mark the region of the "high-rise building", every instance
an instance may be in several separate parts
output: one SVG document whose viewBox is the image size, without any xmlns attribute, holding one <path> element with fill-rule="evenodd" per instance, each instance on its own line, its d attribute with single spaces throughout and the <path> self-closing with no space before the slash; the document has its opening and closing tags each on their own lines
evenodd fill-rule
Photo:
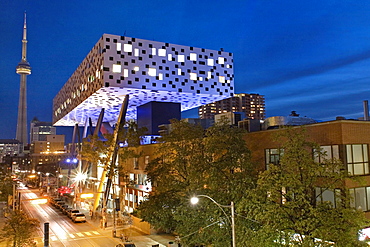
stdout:
<svg viewBox="0 0 370 247">
<path fill-rule="evenodd" d="M 0 163 L 4 162 L 4 157 L 7 156 L 18 156 L 23 153 L 23 144 L 18 141 L 19 140 L 11 139 L 0 139 Z"/>
<path fill-rule="evenodd" d="M 31 144 L 36 141 L 46 141 L 48 135 L 55 135 L 56 133 L 56 127 L 53 127 L 51 122 L 46 122 L 40 121 L 36 119 L 34 119 L 31 121 L 30 130 L 30 142 Z"/>
<path fill-rule="evenodd" d="M 27 60 L 27 37 L 26 16 L 26 12 L 24 15 L 23 37 L 22 42 L 22 59 L 18 64 L 16 68 L 16 73 L 20 75 L 20 91 L 19 95 L 18 116 L 17 122 L 16 139 L 19 140 L 24 146 L 28 144 L 27 121 L 27 76 L 31 73 L 31 69 L 30 65 Z"/>
<path fill-rule="evenodd" d="M 75 71 L 53 100 L 53 126 L 74 126 L 75 124 L 84 125 L 87 117 L 91 117 L 92 121 L 96 121 L 102 108 L 105 110 L 103 122 L 115 124 L 125 95 L 129 95 L 129 101 L 126 119 L 136 119 L 136 108 L 151 101 L 181 103 L 181 111 L 190 109 L 232 96 L 234 92 L 233 54 L 228 52 L 186 46 L 114 35 L 104 34 Z"/>
<path fill-rule="evenodd" d="M 228 112 L 239 112 L 244 113 L 246 118 L 250 119 L 254 119 L 263 120 L 265 117 L 265 99 L 263 95 L 255 94 L 246 94 L 236 94 L 232 97 L 221 100 L 211 103 L 200 106 L 198 110 L 199 116 L 202 119 L 213 119 L 215 115 Z"/>
</svg>

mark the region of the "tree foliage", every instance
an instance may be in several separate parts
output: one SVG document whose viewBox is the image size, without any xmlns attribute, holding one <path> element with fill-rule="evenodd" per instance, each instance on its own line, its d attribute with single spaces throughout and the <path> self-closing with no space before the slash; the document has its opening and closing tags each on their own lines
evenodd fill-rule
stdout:
<svg viewBox="0 0 370 247">
<path fill-rule="evenodd" d="M 258 227 L 244 234 L 246 246 L 332 246 L 333 241 L 338 246 L 358 246 L 362 245 L 356 239 L 358 231 L 365 226 L 365 219 L 362 212 L 349 207 L 349 194 L 345 187 L 344 181 L 348 178 L 348 174 L 339 160 L 327 159 L 319 163 L 315 161 L 315 156 L 325 157 L 325 152 L 324 154 L 316 144 L 306 141 L 305 129 L 292 129 L 288 128 L 278 137 L 281 144 L 282 155 L 279 164 L 270 164 L 269 169 L 260 174 L 256 188 L 250 191 L 239 206 L 238 212 L 248 216 L 259 222 Z M 335 206 L 330 202 L 319 202 L 315 201 L 325 192 L 335 194 Z M 318 243 L 318 238 L 325 241 Z"/>
<path fill-rule="evenodd" d="M 154 227 L 178 233 L 183 243 L 188 244 L 213 244 L 213 246 L 230 246 L 231 235 L 230 224 L 230 209 L 220 207 L 207 198 L 201 197 L 197 205 L 190 205 L 190 197 L 197 195 L 206 195 L 212 198 L 221 205 L 230 205 L 231 201 L 238 203 L 249 189 L 254 188 L 256 174 L 250 162 L 250 153 L 243 138 L 243 130 L 229 126 L 225 121 L 205 130 L 198 125 L 193 125 L 183 121 L 173 120 L 171 124 L 171 132 L 161 138 L 162 143 L 158 147 L 155 159 L 148 164 L 147 173 L 155 188 L 154 192 L 139 207 L 139 214 L 142 219 L 151 223 Z"/>
<path fill-rule="evenodd" d="M 3 176 L 5 177 L 1 178 L 0 185 L 0 201 L 7 201 L 9 196 L 13 194 L 13 185 L 14 181 L 9 177 L 11 176 Z"/>
<path fill-rule="evenodd" d="M 35 241 L 34 243 L 33 237 L 38 228 L 40 223 L 37 219 L 29 218 L 27 214 L 21 210 L 17 210 L 11 212 L 5 223 L 4 227 L 1 229 L 2 233 L 0 237 L 0 241 L 3 242 L 5 241 L 12 244 L 13 247 L 19 247 L 36 246 Z"/>
</svg>

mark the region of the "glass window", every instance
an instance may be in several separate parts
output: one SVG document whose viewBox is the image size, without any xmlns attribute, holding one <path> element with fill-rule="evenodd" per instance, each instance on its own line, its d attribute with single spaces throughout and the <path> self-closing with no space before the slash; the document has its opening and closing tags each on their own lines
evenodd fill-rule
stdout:
<svg viewBox="0 0 370 247">
<path fill-rule="evenodd" d="M 178 55 L 178 62 L 185 62 L 185 56 L 183 55 Z"/>
<path fill-rule="evenodd" d="M 369 210 L 370 194 L 370 187 L 358 187 L 360 188 L 355 188 L 349 189 L 350 194 L 351 198 L 351 207 L 364 211 L 368 211 Z"/>
<path fill-rule="evenodd" d="M 360 175 L 369 174 L 370 172 L 369 168 L 368 153 L 368 145 L 366 144 L 350 144 L 346 145 L 347 162 L 348 172 L 352 175 Z"/>
<path fill-rule="evenodd" d="M 113 64 L 113 68 L 112 69 L 113 73 L 121 73 L 121 65 L 119 64 Z"/>
<path fill-rule="evenodd" d="M 153 48 L 151 49 L 152 53 L 150 54 L 155 55 L 156 55 L 156 48 Z"/>
<path fill-rule="evenodd" d="M 267 149 L 265 150 L 266 170 L 268 170 L 269 166 L 269 164 L 279 164 L 280 158 L 283 153 L 283 151 L 279 149 Z"/>
<path fill-rule="evenodd" d="M 123 74 L 124 77 L 128 77 L 128 69 L 124 69 Z"/>
<path fill-rule="evenodd" d="M 197 73 L 189 73 L 191 81 L 192 80 L 197 80 Z"/>
<path fill-rule="evenodd" d="M 214 66 L 214 59 L 207 59 L 207 65 L 210 66 Z"/>
<path fill-rule="evenodd" d="M 168 61 L 172 61 L 172 54 L 168 54 L 168 55 L 167 58 L 168 56 Z"/>
<path fill-rule="evenodd" d="M 117 51 L 121 51 L 121 43 L 117 43 Z"/>
<path fill-rule="evenodd" d="M 154 68 L 149 68 L 148 71 L 148 75 L 151 76 L 156 76 L 156 69 Z"/>
<path fill-rule="evenodd" d="M 219 82 L 221 83 L 225 83 L 225 76 L 219 76 Z"/>
<path fill-rule="evenodd" d="M 195 53 L 190 53 L 190 60 L 192 61 L 196 61 L 197 59 L 197 54 Z"/>
<path fill-rule="evenodd" d="M 130 44 L 124 44 L 124 52 L 132 52 L 132 45 Z"/>
<path fill-rule="evenodd" d="M 323 163 L 325 160 L 339 159 L 339 145 L 329 145 L 327 146 L 320 146 L 321 152 L 323 155 L 315 153 L 315 161 L 319 163 Z"/>
<path fill-rule="evenodd" d="M 158 56 L 160 56 L 165 57 L 166 55 L 166 50 L 164 49 L 158 49 Z"/>
<path fill-rule="evenodd" d="M 225 59 L 223 57 L 219 57 L 218 60 L 219 65 L 220 64 L 224 64 Z"/>
<path fill-rule="evenodd" d="M 317 187 L 316 189 L 315 187 L 316 193 L 316 201 L 319 202 L 330 202 L 334 208 L 336 207 L 340 204 L 341 198 L 340 200 L 341 190 L 339 189 L 335 189 L 333 192 L 333 190 L 321 188 Z"/>
<path fill-rule="evenodd" d="M 134 56 L 138 57 L 139 55 L 139 50 L 140 49 L 136 48 L 134 50 Z"/>
</svg>

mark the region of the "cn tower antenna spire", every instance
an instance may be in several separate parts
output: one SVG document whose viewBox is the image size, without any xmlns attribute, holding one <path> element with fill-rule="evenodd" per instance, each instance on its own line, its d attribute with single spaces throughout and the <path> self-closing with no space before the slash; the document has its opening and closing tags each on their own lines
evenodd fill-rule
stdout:
<svg viewBox="0 0 370 247">
<path fill-rule="evenodd" d="M 22 41 L 22 57 L 16 68 L 16 73 L 20 75 L 20 91 L 19 96 L 18 115 L 16 139 L 23 143 L 24 147 L 28 144 L 27 121 L 27 75 L 31 74 L 31 68 L 27 60 L 27 34 L 26 15 L 26 11 L 24 14 L 23 36 Z"/>
</svg>

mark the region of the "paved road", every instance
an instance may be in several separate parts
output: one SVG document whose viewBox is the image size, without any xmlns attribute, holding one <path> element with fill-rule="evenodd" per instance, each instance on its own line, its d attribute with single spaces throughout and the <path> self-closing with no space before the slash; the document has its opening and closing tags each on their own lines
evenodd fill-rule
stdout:
<svg viewBox="0 0 370 247">
<path fill-rule="evenodd" d="M 35 240 L 38 242 L 38 246 L 43 246 L 43 229 L 44 223 L 49 222 L 49 246 L 54 247 L 62 247 L 66 246 L 71 247 L 89 246 L 94 247 L 111 247 L 116 245 L 120 242 L 119 239 L 115 239 L 107 236 L 95 226 L 88 222 L 84 223 L 74 223 L 65 215 L 59 210 L 48 204 L 31 204 L 32 200 L 38 196 L 33 192 L 29 190 L 22 190 L 22 206 L 23 210 L 27 211 L 30 216 L 39 220 L 40 222 L 40 228 L 38 232 L 38 238 Z"/>
</svg>

